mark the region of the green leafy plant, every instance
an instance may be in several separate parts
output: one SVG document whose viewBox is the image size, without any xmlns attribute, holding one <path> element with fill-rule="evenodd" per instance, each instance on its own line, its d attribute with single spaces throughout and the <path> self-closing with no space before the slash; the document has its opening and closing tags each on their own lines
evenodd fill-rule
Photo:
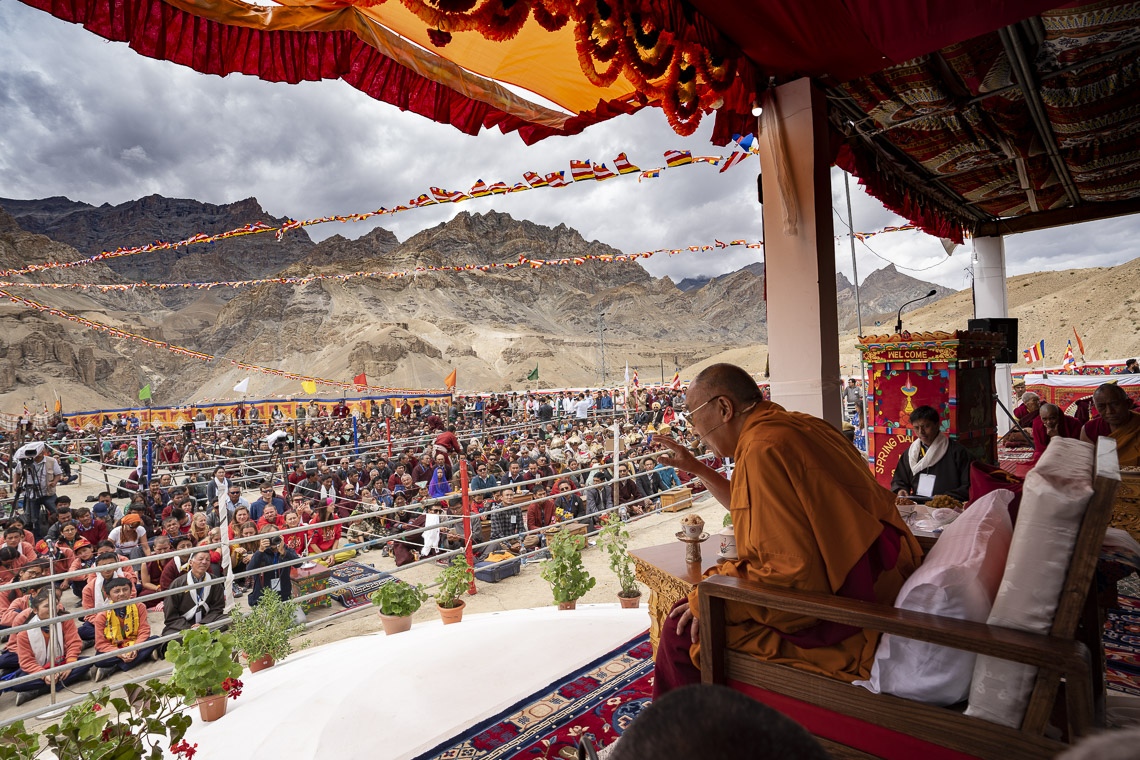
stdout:
<svg viewBox="0 0 1140 760">
<path fill-rule="evenodd" d="M 460 597 L 468 588 L 473 574 L 473 570 L 464 555 L 457 555 L 452 558 L 451 563 L 442 569 L 436 580 L 438 585 L 435 596 L 436 603 L 443 608 L 454 608 L 460 605 Z"/>
<path fill-rule="evenodd" d="M 623 522 L 612 512 L 603 517 L 601 530 L 598 537 L 599 545 L 607 554 L 610 568 L 618 579 L 621 589 L 619 596 L 629 598 L 637 597 L 641 595 L 633 570 L 633 562 L 628 553 L 628 544 L 630 535 Z"/>
<path fill-rule="evenodd" d="M 275 591 L 266 589 L 255 606 L 246 613 L 236 610 L 232 613 L 230 631 L 236 641 L 237 646 L 251 662 L 267 656 L 279 663 L 294 651 L 290 639 L 305 627 L 297 622 L 301 607 L 294 601 L 282 601 Z"/>
<path fill-rule="evenodd" d="M 732 516 L 731 513 L 726 513 L 723 519 L 722 523 L 722 527 L 731 527 L 733 524 Z"/>
<path fill-rule="evenodd" d="M 583 565 L 581 553 L 586 544 L 586 537 L 579 535 L 573 535 L 566 531 L 558 531 L 548 537 L 548 549 L 551 555 L 550 559 L 543 561 L 541 567 L 541 577 L 550 584 L 555 602 L 561 604 L 572 602 L 578 599 L 594 587 L 596 582 Z"/>
<path fill-rule="evenodd" d="M 188 704 L 192 704 L 199 698 L 220 694 L 228 690 L 222 685 L 225 681 L 239 678 L 243 668 L 235 660 L 236 641 L 232 634 L 210 629 L 204 625 L 184 631 L 181 638 L 170 642 L 164 659 L 175 667 L 171 683 L 182 692 Z"/>
<path fill-rule="evenodd" d="M 422 584 L 414 586 L 399 580 L 394 580 L 386 583 L 370 595 L 370 601 L 379 608 L 381 614 L 393 617 L 406 617 L 414 614 L 428 597 Z"/>
<path fill-rule="evenodd" d="M 22 720 L 0 729 L 0 758 L 7 760 L 46 760 L 50 758 L 67 758 L 71 760 L 162 760 L 169 757 L 191 760 L 198 745 L 191 745 L 183 739 L 193 720 L 181 706 L 183 694 L 176 686 L 153 678 L 144 684 L 128 684 L 123 687 L 128 698 L 112 697 L 108 687 L 92 693 L 83 701 L 70 707 L 59 722 L 43 729 L 42 733 L 28 733 Z M 169 746 L 170 754 L 164 754 L 163 745 Z"/>
</svg>

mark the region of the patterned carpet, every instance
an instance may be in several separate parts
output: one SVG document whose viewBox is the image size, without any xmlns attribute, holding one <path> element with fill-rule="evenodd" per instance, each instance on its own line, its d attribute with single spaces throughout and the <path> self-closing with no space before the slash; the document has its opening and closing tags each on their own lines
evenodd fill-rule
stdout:
<svg viewBox="0 0 1140 760">
<path fill-rule="evenodd" d="M 1107 688 L 1114 691 L 1140 696 L 1140 597 L 1119 595 L 1120 608 L 1108 610 L 1104 636 Z"/>
<path fill-rule="evenodd" d="M 416 760 L 494 760 L 510 758 L 575 758 L 578 740 L 584 734 L 593 735 L 595 746 L 609 746 L 649 703 L 652 692 L 653 660 L 647 633 L 643 634 L 609 653 L 555 685 L 533 695 L 459 736 L 420 756 Z"/>
</svg>

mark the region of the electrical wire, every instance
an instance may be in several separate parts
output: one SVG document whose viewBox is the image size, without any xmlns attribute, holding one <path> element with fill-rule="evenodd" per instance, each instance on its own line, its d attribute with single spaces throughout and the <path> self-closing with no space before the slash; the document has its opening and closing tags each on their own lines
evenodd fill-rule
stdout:
<svg viewBox="0 0 1140 760">
<path fill-rule="evenodd" d="M 872 248 L 862 239 L 856 238 L 860 244 L 876 257 L 892 265 L 897 269 L 913 272 L 924 272 L 942 265 L 952 257 L 948 254 L 946 259 L 937 262 L 931 266 L 920 268 L 906 267 L 895 262 L 880 254 Z M 833 212 L 839 220 L 843 227 L 847 229 L 850 235 L 851 228 L 846 222 L 838 210 L 833 207 Z"/>
</svg>

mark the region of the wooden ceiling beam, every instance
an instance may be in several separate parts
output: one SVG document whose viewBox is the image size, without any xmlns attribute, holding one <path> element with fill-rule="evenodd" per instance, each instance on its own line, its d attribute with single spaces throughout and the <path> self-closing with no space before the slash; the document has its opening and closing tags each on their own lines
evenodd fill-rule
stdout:
<svg viewBox="0 0 1140 760">
<path fill-rule="evenodd" d="M 1140 198 L 1104 203 L 1085 202 L 1080 206 L 1063 208 L 985 222 L 974 227 L 972 234 L 976 237 L 991 237 L 1002 236 L 1140 213 Z"/>
</svg>

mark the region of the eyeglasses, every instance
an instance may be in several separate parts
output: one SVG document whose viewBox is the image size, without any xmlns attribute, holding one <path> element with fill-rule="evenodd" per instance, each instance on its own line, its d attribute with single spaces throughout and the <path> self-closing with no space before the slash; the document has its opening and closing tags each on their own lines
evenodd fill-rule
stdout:
<svg viewBox="0 0 1140 760">
<path fill-rule="evenodd" d="M 695 408 L 690 409 L 686 407 L 686 414 L 690 417 L 694 416 L 696 413 L 698 411 L 710 403 L 714 400 L 723 396 L 723 394 L 719 394 L 711 397 L 703 403 Z"/>
</svg>

